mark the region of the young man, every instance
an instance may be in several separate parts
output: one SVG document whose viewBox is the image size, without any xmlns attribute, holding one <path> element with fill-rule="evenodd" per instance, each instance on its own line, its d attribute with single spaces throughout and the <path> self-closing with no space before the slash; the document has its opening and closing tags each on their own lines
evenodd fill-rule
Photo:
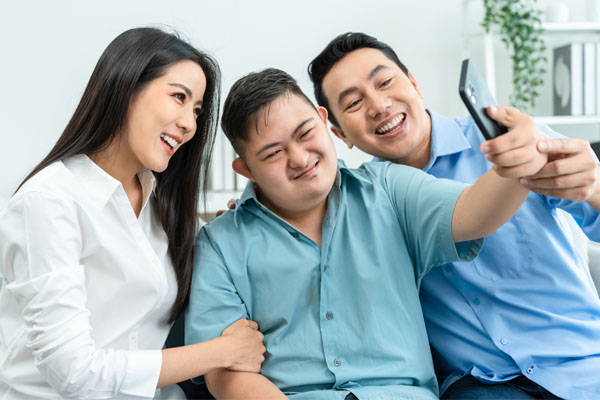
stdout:
<svg viewBox="0 0 600 400">
<path fill-rule="evenodd" d="M 418 297 L 418 287 L 422 276 L 432 268 L 446 262 L 473 259 L 483 243 L 477 239 L 492 233 L 515 213 L 529 193 L 514 179 L 501 178 L 492 170 L 470 187 L 454 181 L 437 179 L 417 169 L 386 163 L 369 163 L 354 171 L 337 162 L 335 150 L 326 126 L 327 112 L 323 107 L 316 109 L 289 75 L 282 71 L 270 69 L 241 78 L 231 89 L 224 106 L 222 128 L 241 158 L 234 160 L 234 170 L 251 180 L 233 212 L 229 211 L 203 228 L 198 239 L 197 257 L 185 327 L 187 344 L 218 336 L 232 322 L 244 317 L 257 321 L 268 351 L 261 375 L 223 370 L 205 375 L 206 383 L 215 397 L 229 399 L 274 398 L 315 399 L 344 399 L 435 398 L 438 391 Z M 541 153 L 525 173 L 532 174 L 547 162 Z M 525 122 L 518 115 L 514 121 L 502 120 L 514 130 Z"/>
<path fill-rule="evenodd" d="M 333 133 L 350 147 L 354 145 L 377 158 L 420 168 L 435 176 L 471 183 L 491 168 L 490 161 L 505 164 L 496 172 L 505 177 L 524 176 L 523 171 L 537 156 L 536 145 L 550 154 L 549 163 L 537 174 L 521 181 L 524 186 L 534 190 L 518 213 L 496 233 L 488 238 L 479 256 L 470 263 L 454 262 L 432 271 L 423 280 L 420 293 L 429 339 L 433 349 L 442 391 L 445 398 L 527 398 L 552 394 L 566 398 L 597 399 L 600 393 L 600 301 L 584 260 L 574 248 L 567 226 L 557 212 L 558 208 L 569 211 L 591 240 L 600 240 L 599 196 L 596 161 L 586 141 L 573 139 L 542 139 L 539 143 L 514 129 L 505 135 L 483 144 L 485 155 L 477 151 L 485 140 L 472 119 L 449 119 L 423 108 L 422 95 L 416 80 L 389 46 L 362 33 L 348 33 L 336 37 L 308 67 L 318 103 L 328 109 Z M 510 120 L 521 113 L 509 108 L 503 114 L 500 107 L 494 115 Z M 542 128 L 549 137 L 559 136 L 547 128 Z M 500 154 L 508 145 L 516 150 Z M 527 129 L 535 129 L 531 121 Z"/>
</svg>

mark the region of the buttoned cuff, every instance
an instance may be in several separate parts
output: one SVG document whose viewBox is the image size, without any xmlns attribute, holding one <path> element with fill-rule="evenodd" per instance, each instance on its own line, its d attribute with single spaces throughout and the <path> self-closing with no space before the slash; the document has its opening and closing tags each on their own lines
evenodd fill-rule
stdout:
<svg viewBox="0 0 600 400">
<path fill-rule="evenodd" d="M 162 364 L 162 351 L 158 350 L 145 350 L 143 351 L 131 351 L 127 352 L 128 359 L 127 370 L 126 374 L 122 383 L 120 392 L 125 394 L 150 398 L 154 397 L 156 390 Z"/>
</svg>

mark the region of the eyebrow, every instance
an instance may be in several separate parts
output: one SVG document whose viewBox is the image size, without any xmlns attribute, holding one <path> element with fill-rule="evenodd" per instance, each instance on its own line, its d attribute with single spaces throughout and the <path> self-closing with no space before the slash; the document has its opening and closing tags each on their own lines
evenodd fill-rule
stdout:
<svg viewBox="0 0 600 400">
<path fill-rule="evenodd" d="M 314 119 L 314 117 L 310 117 L 300 123 L 294 130 L 291 136 L 291 138 L 293 138 L 303 129 L 301 128 Z M 275 147 L 281 144 L 281 142 L 273 142 L 275 143 L 271 143 L 264 146 L 256 152 L 257 157 L 260 153 L 261 153 L 268 149 Z"/>
<path fill-rule="evenodd" d="M 344 98 L 349 95 L 357 91 L 358 91 L 358 89 L 355 85 L 344 90 L 339 94 L 337 102 L 338 106 L 341 106 L 341 104 Z M 367 77 L 367 80 L 372 80 L 381 70 L 385 69 L 389 69 L 390 68 L 384 65 L 380 64 L 371 70 Z"/>
<path fill-rule="evenodd" d="M 182 84 L 176 83 L 169 83 L 168 85 L 180 88 L 181 89 L 186 93 L 188 97 L 192 98 L 193 96 L 191 90 L 186 86 Z M 201 105 L 202 105 L 204 101 L 200 100 L 195 103 Z"/>
</svg>

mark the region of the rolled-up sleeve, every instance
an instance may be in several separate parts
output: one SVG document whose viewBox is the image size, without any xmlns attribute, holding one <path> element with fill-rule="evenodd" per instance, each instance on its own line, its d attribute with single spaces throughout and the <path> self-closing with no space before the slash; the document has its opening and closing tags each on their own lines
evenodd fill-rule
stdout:
<svg viewBox="0 0 600 400">
<path fill-rule="evenodd" d="M 461 261 L 469 261 L 477 256 L 483 245 L 483 239 L 455 243 L 452 234 L 452 217 L 457 200 L 467 185 L 462 183 L 446 179 L 439 179 L 420 170 L 402 165 L 387 164 L 383 183 L 391 199 L 403 227 L 406 231 L 406 237 L 415 262 L 415 267 L 418 280 L 432 268 L 448 262 Z"/>
<path fill-rule="evenodd" d="M 92 330 L 89 320 L 90 313 L 86 306 L 87 299 L 85 266 L 80 264 L 83 235 L 79 227 L 76 209 L 70 202 L 41 193 L 30 192 L 22 195 L 21 199 L 12 203 L 11 207 L 3 216 L 4 226 L 0 228 L 1 254 L 8 291 L 12 294 L 21 308 L 26 332 L 26 346 L 32 351 L 36 366 L 41 374 L 60 396 L 82 398 L 107 398 L 123 394 L 145 397 L 154 397 L 162 360 L 160 350 L 148 351 L 133 351 L 97 348 L 92 336 Z M 105 310 L 108 314 L 118 310 Z"/>
</svg>

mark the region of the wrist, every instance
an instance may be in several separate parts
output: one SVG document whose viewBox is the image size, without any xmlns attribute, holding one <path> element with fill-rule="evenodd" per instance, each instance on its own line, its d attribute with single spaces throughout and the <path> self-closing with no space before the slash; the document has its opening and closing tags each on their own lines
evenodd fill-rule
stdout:
<svg viewBox="0 0 600 400">
<path fill-rule="evenodd" d="M 600 184 L 597 182 L 594 189 L 592 193 L 586 200 L 586 201 L 596 209 L 600 209 Z"/>
<path fill-rule="evenodd" d="M 217 365 L 221 368 L 230 368 L 233 364 L 231 353 L 231 346 L 230 341 L 227 336 L 221 336 L 211 340 L 215 343 L 214 344 L 217 351 Z"/>
</svg>

